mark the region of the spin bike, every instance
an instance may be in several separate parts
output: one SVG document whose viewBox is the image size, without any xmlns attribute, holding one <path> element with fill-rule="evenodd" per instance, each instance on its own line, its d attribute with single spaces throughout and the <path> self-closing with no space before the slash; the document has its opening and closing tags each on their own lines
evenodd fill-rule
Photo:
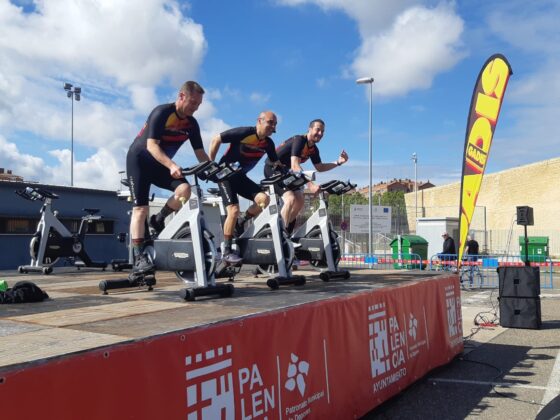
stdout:
<svg viewBox="0 0 560 420">
<path fill-rule="evenodd" d="M 199 179 L 217 182 L 226 179 L 235 173 L 235 168 L 220 168 L 214 161 L 207 161 L 182 170 L 183 176 L 194 176 L 194 183 L 190 199 L 184 202 L 181 208 L 153 241 L 145 247 L 145 251 L 157 270 L 174 271 L 176 275 L 187 287 L 181 290 L 181 297 L 185 300 L 192 301 L 201 296 L 218 295 L 222 297 L 229 297 L 234 293 L 234 287 L 230 284 L 216 284 L 215 279 L 217 253 L 213 240 L 213 235 L 207 230 L 202 209 L 202 189 L 199 184 Z M 148 285 L 150 291 L 155 282 L 155 273 L 136 273 L 132 272 L 127 279 L 107 280 L 100 282 L 99 287 L 106 295 L 106 290 Z"/>
<path fill-rule="evenodd" d="M 235 265 L 221 261 L 217 276 L 219 278 L 228 278 L 231 282 L 239 272 L 243 264 L 254 264 L 258 266 L 260 272 L 272 275 L 275 270 L 278 275 L 267 280 L 268 287 L 274 290 L 278 289 L 281 285 L 293 284 L 298 286 L 305 284 L 305 276 L 299 275 L 292 275 L 291 268 L 295 256 L 293 246 L 286 233 L 279 209 L 279 198 L 275 191 L 274 185 L 278 185 L 286 189 L 298 189 L 308 181 L 301 175 L 289 172 L 275 174 L 271 177 L 263 179 L 260 183 L 263 188 L 267 190 L 270 198 L 270 203 L 259 215 L 255 217 L 252 224 L 234 240 L 234 244 L 237 248 L 242 259 L 241 263 Z M 227 214 L 222 200 L 219 205 L 223 223 Z M 208 189 L 211 194 L 219 195 L 219 189 Z M 274 271 L 269 269 L 274 266 Z"/>
<path fill-rule="evenodd" d="M 342 278 L 347 279 L 351 276 L 348 270 L 338 270 L 338 265 L 341 254 L 340 246 L 338 242 L 338 236 L 332 228 L 328 215 L 328 203 L 326 194 L 342 195 L 357 187 L 349 182 L 345 182 L 333 180 L 320 185 L 319 200 L 319 208 L 307 219 L 305 223 L 295 230 L 291 238 L 292 241 L 302 245 L 295 249 L 296 259 L 309 261 L 312 267 L 321 271 L 319 277 L 326 282 L 336 278 Z"/>
<path fill-rule="evenodd" d="M 60 258 L 67 258 L 79 269 L 82 264 L 87 267 L 100 268 L 104 271 L 107 263 L 103 261 L 92 261 L 85 249 L 84 239 L 87 231 L 88 225 L 96 220 L 100 220 L 101 216 L 97 215 L 100 209 L 86 208 L 82 209 L 88 214 L 82 217 L 78 233 L 72 234 L 57 218 L 57 211 L 52 211 L 52 200 L 60 198 L 57 194 L 35 187 L 27 187 L 23 190 L 17 190 L 16 194 L 29 201 L 44 201 L 40 211 L 41 215 L 36 231 L 31 239 L 29 248 L 31 259 L 30 265 L 23 265 L 18 267 L 18 273 L 39 272 L 48 275 L 53 271 L 53 267 Z"/>
</svg>

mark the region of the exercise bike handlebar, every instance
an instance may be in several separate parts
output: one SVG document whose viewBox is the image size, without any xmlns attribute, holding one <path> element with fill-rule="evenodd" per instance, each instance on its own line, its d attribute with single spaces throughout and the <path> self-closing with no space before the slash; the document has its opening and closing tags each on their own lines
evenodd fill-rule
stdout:
<svg viewBox="0 0 560 420">
<path fill-rule="evenodd" d="M 236 162 L 231 163 L 224 162 L 218 165 L 217 169 L 208 174 L 207 178 L 212 181 L 218 183 L 226 180 L 237 173 L 241 172 L 241 168 L 240 164 Z"/>
<path fill-rule="evenodd" d="M 285 189 L 292 190 L 296 190 L 300 188 L 308 182 L 309 182 L 309 178 L 305 173 L 299 172 L 287 171 L 289 172 L 279 172 L 275 173 L 270 177 L 264 179 L 260 181 L 261 186 L 277 185 Z"/>
<path fill-rule="evenodd" d="M 16 190 L 15 193 L 25 199 L 32 201 L 36 201 L 38 200 L 43 201 L 46 199 L 58 199 L 59 197 L 58 195 L 43 189 L 31 187 L 27 187 L 22 190 Z"/>
<path fill-rule="evenodd" d="M 219 164 L 213 161 L 204 161 L 192 167 L 182 169 L 183 175 L 193 175 L 203 180 L 209 180 L 217 183 L 224 181 L 241 170 L 240 164 L 223 162 L 224 163 Z"/>
<path fill-rule="evenodd" d="M 321 190 L 330 194 L 341 195 L 346 193 L 354 189 L 357 185 L 349 182 L 345 182 L 337 180 L 332 180 L 327 182 L 320 185 Z"/>
<path fill-rule="evenodd" d="M 185 168 L 182 169 L 182 174 L 185 176 L 194 176 L 192 175 L 198 176 L 204 171 L 210 168 L 211 167 L 217 166 L 216 162 L 212 161 L 205 161 L 197 164 L 193 166 Z"/>
</svg>

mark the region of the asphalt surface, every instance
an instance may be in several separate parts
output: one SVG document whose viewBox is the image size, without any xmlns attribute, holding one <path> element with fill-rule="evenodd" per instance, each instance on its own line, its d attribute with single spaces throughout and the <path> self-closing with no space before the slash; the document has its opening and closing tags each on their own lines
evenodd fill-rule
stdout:
<svg viewBox="0 0 560 420">
<path fill-rule="evenodd" d="M 527 420 L 548 414 L 543 418 L 550 419 L 548 413 L 554 405 L 556 414 L 560 420 L 560 404 L 557 399 L 544 408 L 552 400 L 560 394 L 560 289 L 541 289 L 542 328 L 538 330 L 499 327 L 499 314 L 498 291 L 494 290 L 462 291 L 462 307 L 465 343 L 465 351 L 447 365 L 431 372 L 412 386 L 366 415 L 361 419 L 466 419 Z"/>
</svg>

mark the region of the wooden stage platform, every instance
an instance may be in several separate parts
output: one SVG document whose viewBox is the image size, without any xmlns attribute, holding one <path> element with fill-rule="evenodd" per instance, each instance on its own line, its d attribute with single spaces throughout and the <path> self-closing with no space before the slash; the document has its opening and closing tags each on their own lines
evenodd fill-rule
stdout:
<svg viewBox="0 0 560 420">
<path fill-rule="evenodd" d="M 264 277 L 255 278 L 247 272 L 234 282 L 235 294 L 228 298 L 200 298 L 195 302 L 185 302 L 178 296 L 183 284 L 171 273 L 158 273 L 155 289 L 120 289 L 103 296 L 97 285 L 102 280 L 123 277 L 127 274 L 63 268 L 48 276 L 39 274 L 2 276 L 11 286 L 20 280 L 33 281 L 51 296 L 42 303 L 0 305 L 0 394 L 8 401 L 20 394 L 34 395 L 33 400 L 43 408 L 13 406 L 7 414 L 41 415 L 45 418 L 215 418 L 321 418 L 328 413 L 348 418 L 362 415 L 416 380 L 431 369 L 446 363 L 462 350 L 460 294 L 457 276 L 431 272 L 396 270 L 354 270 L 349 280 L 321 282 L 316 271 L 297 271 L 308 278 L 305 286 L 284 286 L 274 292 L 268 288 Z M 221 377 L 208 378 L 221 370 L 225 373 Z M 364 390 L 357 393 L 350 388 L 355 385 Z M 34 390 L 41 391 L 42 397 L 35 397 Z"/>
</svg>

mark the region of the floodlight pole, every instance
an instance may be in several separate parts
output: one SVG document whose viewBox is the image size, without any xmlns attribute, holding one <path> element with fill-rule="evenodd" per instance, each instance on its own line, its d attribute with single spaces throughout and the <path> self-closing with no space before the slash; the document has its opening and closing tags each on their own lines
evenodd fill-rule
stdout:
<svg viewBox="0 0 560 420">
<path fill-rule="evenodd" d="M 80 101 L 81 95 L 81 88 L 73 85 L 69 83 L 64 83 L 64 89 L 67 93 L 67 97 L 71 99 L 71 163 L 70 167 L 71 171 L 71 186 L 73 186 L 73 180 L 74 152 L 73 127 L 73 108 L 74 98 L 76 101 Z"/>
<path fill-rule="evenodd" d="M 414 152 L 411 158 L 414 163 L 414 182 L 415 202 L 415 231 L 417 227 L 417 226 L 418 212 L 417 214 L 418 202 L 418 194 L 417 173 L 417 163 L 418 159 L 417 154 L 418 153 Z"/>
</svg>

